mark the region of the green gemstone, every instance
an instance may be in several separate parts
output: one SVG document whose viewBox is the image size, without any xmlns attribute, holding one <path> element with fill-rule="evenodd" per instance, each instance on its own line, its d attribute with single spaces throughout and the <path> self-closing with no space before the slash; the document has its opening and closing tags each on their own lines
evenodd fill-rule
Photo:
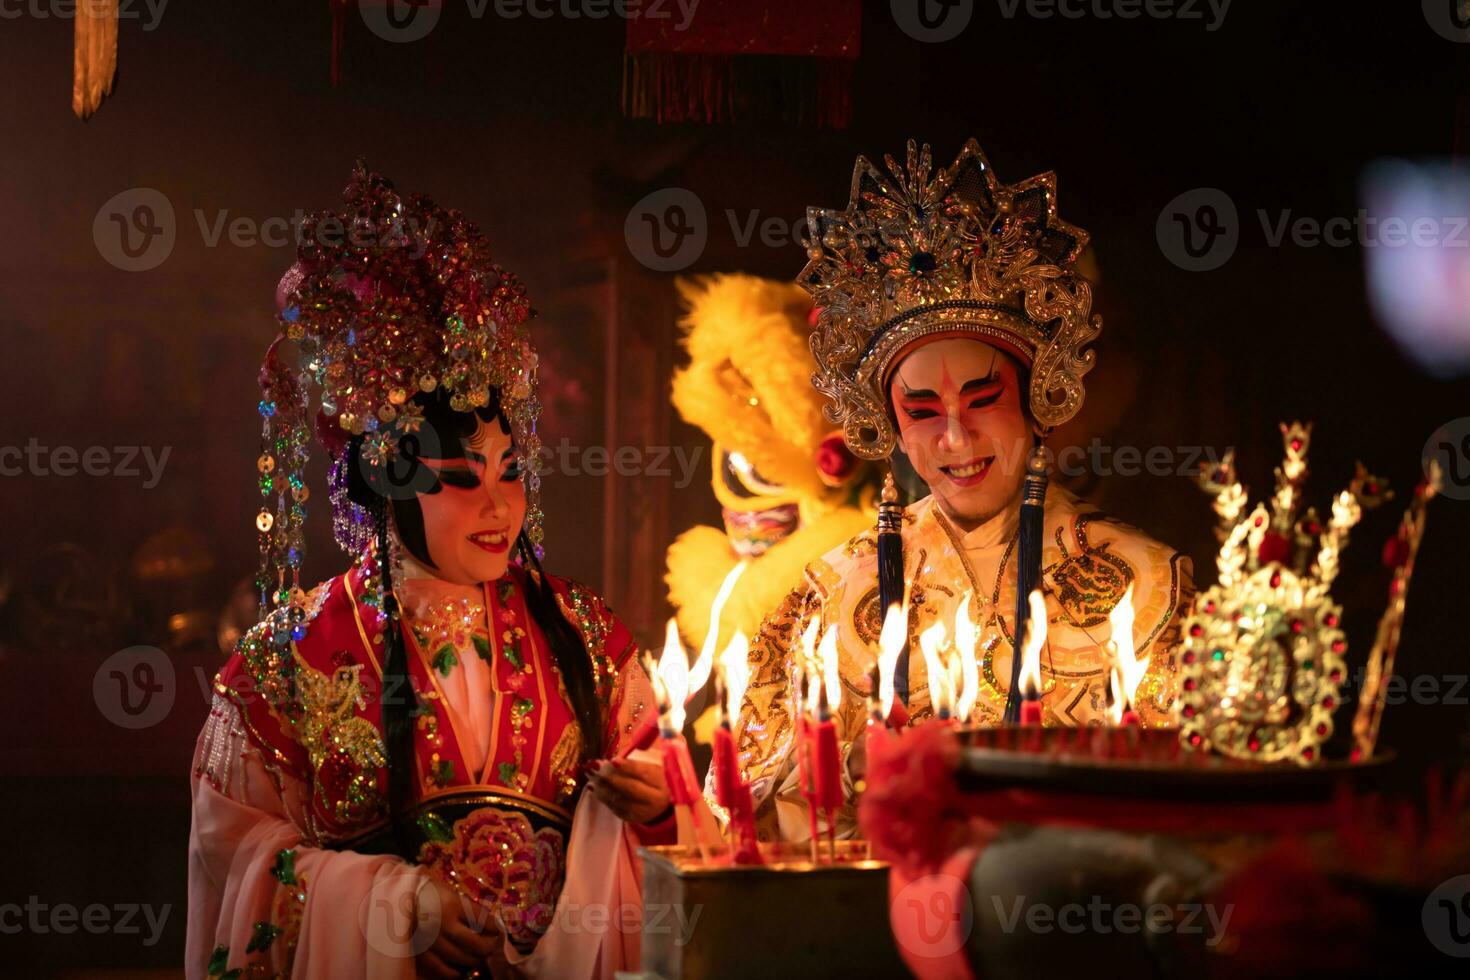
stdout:
<svg viewBox="0 0 1470 980">
<path fill-rule="evenodd" d="M 277 855 L 271 872 L 274 877 L 284 885 L 293 885 L 298 883 L 294 870 L 294 851 L 288 848 L 280 851 Z"/>
</svg>

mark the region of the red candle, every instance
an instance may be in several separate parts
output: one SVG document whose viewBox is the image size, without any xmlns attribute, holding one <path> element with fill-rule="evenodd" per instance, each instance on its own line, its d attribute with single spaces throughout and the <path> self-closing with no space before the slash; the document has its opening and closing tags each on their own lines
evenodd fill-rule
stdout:
<svg viewBox="0 0 1470 980">
<path fill-rule="evenodd" d="M 1042 725 L 1042 707 L 1039 698 L 1027 698 L 1022 701 L 1020 717 L 1022 727 L 1038 727 Z"/>
<path fill-rule="evenodd" d="M 716 728 L 712 763 L 715 768 L 715 786 L 717 802 L 728 810 L 733 810 L 736 805 L 738 790 L 741 782 L 738 771 L 737 755 L 733 735 L 727 722 Z"/>
<path fill-rule="evenodd" d="M 818 829 L 817 816 L 818 805 L 814 779 L 813 740 L 811 721 L 798 703 L 796 752 L 798 764 L 799 790 L 807 805 L 809 821 L 811 861 L 815 864 L 817 860 Z"/>
<path fill-rule="evenodd" d="M 830 824 L 831 814 L 843 804 L 840 751 L 835 723 L 829 719 L 817 723 L 815 730 L 815 795 L 819 806 L 827 812 Z"/>
<path fill-rule="evenodd" d="M 692 806 L 696 799 L 695 794 L 686 777 L 683 755 L 687 755 L 687 746 L 680 735 L 666 735 L 663 740 L 663 762 L 665 775 L 672 801 L 675 806 Z"/>
</svg>

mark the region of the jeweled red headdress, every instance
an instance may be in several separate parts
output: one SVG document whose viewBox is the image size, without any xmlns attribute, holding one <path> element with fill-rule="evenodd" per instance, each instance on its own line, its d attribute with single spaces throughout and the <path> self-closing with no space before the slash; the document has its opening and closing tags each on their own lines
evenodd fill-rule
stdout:
<svg viewBox="0 0 1470 980">
<path fill-rule="evenodd" d="M 345 451 L 352 436 L 363 437 L 359 457 L 366 468 L 383 467 L 394 458 L 400 436 L 419 430 L 423 414 L 411 400 L 417 392 L 448 391 L 452 409 L 466 411 L 489 404 L 493 388 L 513 433 L 528 494 L 526 535 L 538 547 L 542 536 L 539 494 L 536 380 L 537 357 L 526 326 L 533 313 L 521 281 L 492 261 L 488 241 L 470 221 L 422 196 L 400 196 L 389 181 L 358 164 L 346 191 L 344 208 L 310 214 L 302 224 L 297 263 L 284 276 L 276 293 L 281 333 L 271 345 L 261 372 L 264 449 L 258 463 L 263 504 L 256 520 L 262 547 L 261 591 L 285 602 L 299 585 L 307 489 L 303 478 L 313 426 L 332 459 L 334 515 L 338 542 L 356 557 L 370 534 L 363 514 L 345 495 Z"/>
</svg>

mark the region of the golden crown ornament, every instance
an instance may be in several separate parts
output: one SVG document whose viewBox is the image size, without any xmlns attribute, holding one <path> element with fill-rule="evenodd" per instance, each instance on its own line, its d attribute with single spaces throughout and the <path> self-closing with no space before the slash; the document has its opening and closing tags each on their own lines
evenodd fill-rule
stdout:
<svg viewBox="0 0 1470 980">
<path fill-rule="evenodd" d="M 1101 318 L 1091 315 L 1091 287 L 1073 268 L 1089 236 L 1056 216 L 1056 176 L 1049 172 L 1010 186 L 999 182 L 977 142 L 970 139 L 951 166 L 934 174 L 930 147 L 908 142 L 905 166 L 885 156 L 889 176 L 861 156 L 855 166 L 846 210 L 808 209 L 808 261 L 798 280 L 821 312 L 810 342 L 818 367 L 812 384 L 830 399 L 828 419 L 842 426 L 845 441 L 855 454 L 868 459 L 886 458 L 895 446 L 895 430 L 886 405 L 886 386 L 897 360 L 919 342 L 951 336 L 973 336 L 1015 355 L 1030 371 L 1029 406 L 1038 425 L 1055 426 L 1075 416 L 1084 398 L 1083 376 L 1094 366 L 1094 352 L 1083 349 L 1101 332 Z"/>
<path fill-rule="evenodd" d="M 1310 424 L 1281 425 L 1285 454 L 1269 509 L 1263 503 L 1242 517 L 1248 498 L 1235 473 L 1233 453 L 1227 454 L 1219 467 L 1201 474 L 1201 486 L 1214 495 L 1221 546 L 1217 559 L 1218 583 L 1198 596 L 1192 614 L 1185 620 L 1179 660 L 1181 737 L 1187 746 L 1249 761 L 1309 765 L 1320 762 L 1347 675 L 1341 607 L 1332 601 L 1331 589 L 1339 570 L 1340 554 L 1363 511 L 1391 497 L 1385 483 L 1359 466 L 1347 489 L 1338 494 L 1324 523 L 1312 508 L 1298 515 L 1311 431 Z"/>
</svg>

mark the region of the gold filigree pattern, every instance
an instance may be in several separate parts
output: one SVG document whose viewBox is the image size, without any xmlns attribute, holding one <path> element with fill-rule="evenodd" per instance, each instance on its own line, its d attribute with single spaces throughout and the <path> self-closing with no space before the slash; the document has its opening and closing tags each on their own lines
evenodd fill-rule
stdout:
<svg viewBox="0 0 1470 980">
<path fill-rule="evenodd" d="M 297 724 L 297 740 L 306 751 L 313 770 L 315 791 L 323 805 L 329 803 L 339 823 L 374 815 L 382 804 L 377 788 L 377 773 L 386 763 L 386 749 L 377 726 L 354 712 L 366 708 L 366 695 L 360 676 L 363 664 L 339 664 L 330 675 L 316 669 L 298 656 L 296 673 L 301 716 Z"/>
<path fill-rule="evenodd" d="M 577 786 L 576 774 L 582 750 L 582 741 L 580 728 L 574 720 L 569 722 L 551 753 L 550 762 L 552 778 L 556 788 L 556 803 L 565 805 L 576 792 Z"/>
<path fill-rule="evenodd" d="M 821 312 L 810 342 L 818 367 L 812 384 L 830 399 L 828 418 L 842 426 L 846 444 L 859 456 L 876 460 L 892 453 L 896 437 L 883 390 L 896 357 L 924 337 L 969 334 L 1013 351 L 1031 369 L 1030 412 L 1041 425 L 1058 425 L 1075 415 L 1084 399 L 1083 377 L 1094 365 L 1094 352 L 1084 349 L 1100 333 L 1101 319 L 1091 314 L 1091 288 L 1072 268 L 1089 236 L 1056 216 L 1056 176 L 1048 172 L 1011 186 L 1000 183 L 976 141 L 970 139 L 952 165 L 935 174 L 930 148 L 909 142 L 904 167 L 887 157 L 888 175 L 860 156 L 855 167 L 846 210 L 808 209 L 808 262 L 798 279 Z"/>
<path fill-rule="evenodd" d="M 1309 765 L 1322 761 L 1322 744 L 1330 737 L 1346 671 L 1340 607 L 1331 601 L 1330 589 L 1339 567 L 1338 556 L 1364 508 L 1374 506 L 1387 496 L 1385 484 L 1359 467 L 1347 490 L 1337 495 L 1328 524 L 1313 531 L 1296 523 L 1312 427 L 1296 423 L 1281 426 L 1285 458 L 1277 471 L 1271 511 L 1262 504 L 1241 520 L 1246 494 L 1234 475 L 1233 459 L 1200 477 L 1201 486 L 1216 497 L 1215 510 L 1220 519 L 1219 583 L 1199 596 L 1193 612 L 1184 622 L 1183 648 L 1179 657 L 1181 738 L 1188 746 L 1248 760 Z"/>
<path fill-rule="evenodd" d="M 1049 570 L 1049 578 L 1054 587 L 1057 599 L 1071 620 L 1080 628 L 1091 628 L 1108 622 L 1108 617 L 1122 599 L 1134 576 L 1126 561 L 1111 553 L 1106 544 L 1099 548 L 1067 556 Z"/>
</svg>

